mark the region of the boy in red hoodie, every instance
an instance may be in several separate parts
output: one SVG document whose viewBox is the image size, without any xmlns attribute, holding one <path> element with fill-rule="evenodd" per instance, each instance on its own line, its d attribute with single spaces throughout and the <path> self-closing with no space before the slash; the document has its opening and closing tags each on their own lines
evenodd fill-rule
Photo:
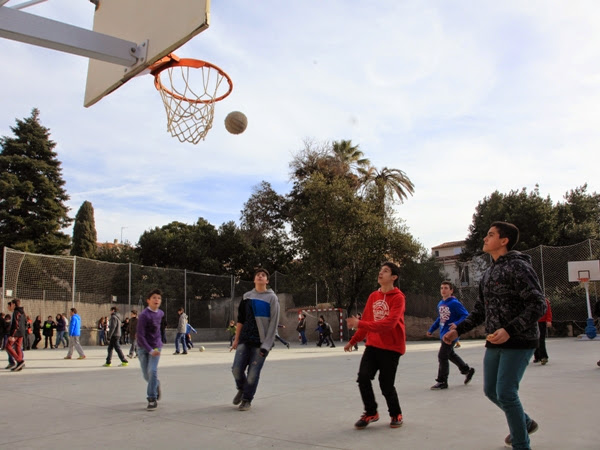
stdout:
<svg viewBox="0 0 600 450">
<path fill-rule="evenodd" d="M 379 382 L 382 393 L 386 400 L 389 414 L 391 418 L 390 427 L 395 428 L 402 426 L 402 413 L 394 383 L 399 359 L 405 352 L 406 346 L 406 339 L 404 319 L 405 307 L 405 296 L 398 288 L 400 271 L 396 265 L 390 262 L 386 262 L 381 266 L 378 277 L 379 289 L 371 294 L 364 309 L 361 320 L 355 317 L 346 318 L 347 324 L 349 329 L 355 328 L 357 331 L 343 349 L 350 353 L 354 346 L 366 337 L 367 341 L 361 361 L 357 380 L 365 411 L 361 417 L 355 424 L 355 428 L 364 429 L 368 424 L 379 420 L 372 381 L 379 370 Z"/>
</svg>

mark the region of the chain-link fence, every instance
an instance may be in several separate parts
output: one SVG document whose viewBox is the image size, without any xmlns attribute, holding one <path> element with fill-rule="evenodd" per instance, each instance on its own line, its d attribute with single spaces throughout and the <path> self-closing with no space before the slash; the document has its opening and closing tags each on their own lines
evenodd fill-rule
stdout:
<svg viewBox="0 0 600 450">
<path fill-rule="evenodd" d="M 2 300 L 16 297 L 36 303 L 36 310 L 44 317 L 67 311 L 72 306 L 83 309 L 89 323 L 106 314 L 111 305 L 118 305 L 124 316 L 132 309 L 143 309 L 147 292 L 158 286 L 163 292 L 163 306 L 169 327 L 176 327 L 178 319 L 177 310 L 183 306 L 194 328 L 225 328 L 228 320 L 237 317 L 234 300 L 253 288 L 252 281 L 240 280 L 233 276 L 196 273 L 186 270 L 151 267 L 134 264 L 118 264 L 77 257 L 38 255 L 4 248 Z M 600 241 L 589 240 L 579 244 L 563 247 L 540 246 L 523 252 L 530 255 L 544 292 L 551 302 L 554 322 L 571 322 L 584 324 L 588 314 L 583 286 L 568 281 L 567 262 L 600 259 Z M 441 262 L 437 273 L 423 270 L 424 278 L 412 286 L 401 279 L 401 288 L 407 297 L 406 314 L 415 317 L 434 317 L 439 299 L 439 282 L 448 277 Z M 295 305 L 305 307 L 328 303 L 326 287 L 321 283 L 301 283 L 295 275 L 276 272 L 271 275 L 270 285 L 276 293 L 292 294 Z M 478 282 L 490 262 L 489 256 L 484 255 L 467 262 L 456 262 L 460 274 L 470 273 L 469 279 L 450 280 L 456 283 L 455 295 L 471 310 L 478 296 Z M 598 282 L 590 282 L 590 300 L 593 306 L 598 300 Z M 366 298 L 357 305 L 359 311 L 363 309 Z M 53 301 L 52 312 L 43 305 Z"/>
</svg>

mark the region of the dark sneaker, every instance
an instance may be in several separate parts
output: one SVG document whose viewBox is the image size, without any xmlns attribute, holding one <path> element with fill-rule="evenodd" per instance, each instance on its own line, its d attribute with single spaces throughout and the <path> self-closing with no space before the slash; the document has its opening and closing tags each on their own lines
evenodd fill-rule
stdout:
<svg viewBox="0 0 600 450">
<path fill-rule="evenodd" d="M 16 363 L 11 363 L 13 364 L 9 364 L 4 368 L 7 369 L 13 369 L 16 365 Z M 599 364 L 600 366 L 600 361 Z"/>
<path fill-rule="evenodd" d="M 365 412 L 361 417 L 353 426 L 357 429 L 363 429 L 367 427 L 371 422 L 375 422 L 379 420 L 379 416 L 377 412 L 373 415 L 367 415 Z"/>
<path fill-rule="evenodd" d="M 448 384 L 444 382 L 439 382 L 429 388 L 432 390 L 439 390 L 446 389 L 448 388 Z"/>
<path fill-rule="evenodd" d="M 159 401 L 160 401 L 161 397 L 162 397 L 162 393 L 160 385 L 158 385 L 157 390 L 157 396 L 156 400 Z"/>
<path fill-rule="evenodd" d="M 530 435 L 534 433 L 538 430 L 539 426 L 533 419 L 527 427 L 527 431 L 529 435 Z M 505 439 L 505 445 L 508 447 L 512 447 L 512 439 L 510 433 Z"/>
<path fill-rule="evenodd" d="M 393 428 L 397 428 L 401 426 L 403 422 L 403 419 L 402 414 L 398 414 L 397 416 L 392 416 L 391 418 L 390 427 Z"/>
<path fill-rule="evenodd" d="M 233 400 L 233 405 L 238 405 L 240 404 L 242 400 L 243 392 L 242 390 L 238 390 L 238 391 Z"/>
<path fill-rule="evenodd" d="M 152 411 L 156 410 L 157 408 L 157 401 L 155 400 L 150 400 L 148 401 L 147 410 Z"/>
<path fill-rule="evenodd" d="M 246 411 L 250 409 L 251 407 L 251 402 L 247 400 L 242 400 L 241 404 L 239 405 L 238 410 L 242 411 Z"/>
<path fill-rule="evenodd" d="M 598 365 L 600 368 L 600 359 L 597 363 L 597 367 Z"/>
<path fill-rule="evenodd" d="M 471 367 L 465 376 L 464 384 L 467 385 L 472 379 L 474 375 L 476 369 L 472 368 Z"/>
<path fill-rule="evenodd" d="M 70 356 L 65 356 L 64 359 L 72 359 L 72 357 Z"/>
<path fill-rule="evenodd" d="M 181 353 L 179 352 L 174 352 L 173 355 L 178 355 Z"/>
<path fill-rule="evenodd" d="M 21 363 L 17 363 L 15 367 L 10 370 L 12 371 L 21 371 L 25 366 L 25 362 L 23 361 L 19 362 Z"/>
<path fill-rule="evenodd" d="M 546 365 L 548 362 L 548 358 L 542 358 L 541 361 L 541 365 Z"/>
<path fill-rule="evenodd" d="M 181 354 L 186 355 L 188 354 L 188 352 L 184 352 Z"/>
<path fill-rule="evenodd" d="M 540 360 L 538 359 L 534 359 L 533 361 L 534 365 L 536 363 L 540 363 Z"/>
</svg>

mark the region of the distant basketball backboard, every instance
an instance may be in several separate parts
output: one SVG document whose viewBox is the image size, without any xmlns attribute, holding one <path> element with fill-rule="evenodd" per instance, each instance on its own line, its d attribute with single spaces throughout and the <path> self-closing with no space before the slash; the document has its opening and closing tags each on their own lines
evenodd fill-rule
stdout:
<svg viewBox="0 0 600 450">
<path fill-rule="evenodd" d="M 584 261 L 568 261 L 568 270 L 569 282 L 577 282 L 583 279 L 587 279 L 590 281 L 600 281 L 600 260 L 588 260 Z"/>
<path fill-rule="evenodd" d="M 136 43 L 140 46 L 147 46 L 145 57 L 131 68 L 94 59 L 89 62 L 84 104 L 88 108 L 118 88 L 133 77 L 141 73 L 154 63 L 183 45 L 195 36 L 209 27 L 210 0 L 128 0 L 99 0 L 94 16 L 93 31 Z"/>
</svg>

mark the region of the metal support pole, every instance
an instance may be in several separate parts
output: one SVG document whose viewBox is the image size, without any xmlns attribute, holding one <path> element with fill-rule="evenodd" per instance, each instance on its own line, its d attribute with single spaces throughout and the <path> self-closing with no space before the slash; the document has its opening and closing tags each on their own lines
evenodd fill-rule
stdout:
<svg viewBox="0 0 600 450">
<path fill-rule="evenodd" d="M 137 43 L 96 32 L 10 8 L 0 6 L 0 37 L 55 50 L 99 60 L 123 66 L 131 67 L 146 60 L 148 41 Z"/>
</svg>

